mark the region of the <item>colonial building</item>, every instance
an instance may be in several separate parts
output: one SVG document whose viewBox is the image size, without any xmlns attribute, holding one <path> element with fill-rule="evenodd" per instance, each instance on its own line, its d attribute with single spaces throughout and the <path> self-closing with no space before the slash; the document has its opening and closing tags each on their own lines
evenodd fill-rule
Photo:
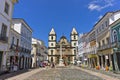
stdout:
<svg viewBox="0 0 120 80">
<path fill-rule="evenodd" d="M 10 48 L 8 56 L 8 62 L 7 62 L 9 65 L 9 71 L 14 71 L 18 70 L 19 59 L 19 55 L 17 54 L 20 54 L 20 45 L 19 47 L 20 43 L 20 34 L 12 28 L 11 27 L 10 34 L 10 45 L 9 50 Z"/>
<path fill-rule="evenodd" d="M 87 56 L 88 58 L 88 60 L 89 64 L 88 62 L 89 66 L 90 67 L 95 68 L 97 65 L 97 51 L 96 38 L 95 29 L 94 28 L 88 33 L 89 35 L 89 44 L 90 42 L 89 52 Z"/>
<path fill-rule="evenodd" d="M 49 32 L 49 36 L 48 45 L 49 43 L 48 48 L 48 58 L 50 62 L 53 62 L 57 64 L 59 63 L 60 55 L 60 44 L 62 47 L 62 57 L 65 64 L 66 64 L 74 63 L 74 59 L 75 61 L 76 59 L 77 50 L 76 45 L 78 45 L 78 34 L 75 28 L 74 27 L 70 35 L 70 43 L 68 40 L 65 36 L 61 36 L 60 40 L 57 42 L 57 35 L 54 30 L 53 27 L 50 33 Z"/>
<path fill-rule="evenodd" d="M 113 50 L 113 70 L 117 72 L 120 72 L 120 19 L 119 19 L 110 25 L 111 29 L 111 41 L 112 45 L 111 46 Z"/>
<path fill-rule="evenodd" d="M 31 53 L 32 57 L 32 68 L 35 68 L 40 66 L 41 62 L 47 61 L 47 57 L 48 55 L 47 51 L 47 47 L 45 47 L 44 42 L 41 40 L 37 40 L 39 39 L 32 38 L 32 49 Z"/>
<path fill-rule="evenodd" d="M 13 10 L 14 4 L 19 0 L 0 0 L 0 73 L 7 70 L 7 65 L 6 67 L 7 62 L 6 64 L 7 60 L 7 56 L 9 49 L 9 35 L 11 22 Z"/>
<path fill-rule="evenodd" d="M 87 56 L 85 52 L 86 52 L 86 43 L 85 39 L 87 34 L 80 34 L 79 38 L 78 39 L 78 60 L 81 61 L 82 64 L 87 64 Z"/>
<path fill-rule="evenodd" d="M 14 29 L 19 35 L 20 33 L 20 37 L 17 42 L 19 43 L 18 47 L 19 45 L 19 51 L 16 56 L 17 56 L 19 60 L 16 62 L 19 64 L 17 64 L 20 70 L 21 69 L 30 68 L 32 64 L 32 59 L 31 54 L 32 46 L 31 48 L 32 43 L 31 45 L 32 39 L 32 30 L 28 24 L 26 23 L 24 19 L 16 18 L 15 17 L 12 21 L 13 24 L 12 29 Z"/>
<path fill-rule="evenodd" d="M 113 67 L 113 70 L 119 71 L 120 70 L 119 53 L 118 55 L 119 51 L 119 34 L 120 30 L 119 28 L 120 10 L 113 12 L 108 12 L 95 24 L 93 28 L 90 32 L 86 33 L 86 36 L 84 37 L 80 37 L 79 42 L 78 48 L 79 54 L 84 54 L 83 56 L 87 57 L 88 65 L 90 67 L 94 67 L 98 65 L 99 66 L 103 69 L 107 68 L 108 67 Z M 82 45 L 85 43 L 85 46 Z M 83 40 L 85 41 L 82 41 Z"/>
<path fill-rule="evenodd" d="M 97 47 L 98 47 L 97 52 L 99 62 L 98 66 L 99 64 L 103 69 L 108 66 L 108 67 L 112 66 L 112 62 L 113 60 L 112 55 L 113 57 L 113 51 L 111 47 L 111 43 L 110 36 L 111 32 L 110 34 L 110 25 L 120 18 L 120 11 L 117 11 L 113 12 L 109 12 L 104 15 L 97 23 L 94 27 L 96 32 L 94 33 L 96 33 L 96 37 Z"/>
</svg>

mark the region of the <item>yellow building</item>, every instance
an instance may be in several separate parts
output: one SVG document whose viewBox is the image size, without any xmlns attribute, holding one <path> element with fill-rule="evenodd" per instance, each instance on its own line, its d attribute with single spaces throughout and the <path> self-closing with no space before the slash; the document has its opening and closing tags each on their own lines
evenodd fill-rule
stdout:
<svg viewBox="0 0 120 80">
<path fill-rule="evenodd" d="M 95 68 L 93 67 L 97 66 L 97 57 L 96 52 L 97 54 L 96 49 L 97 51 L 96 44 L 96 40 L 95 29 L 94 28 L 88 33 L 89 35 L 89 44 L 90 44 L 88 57 L 89 63 L 88 62 L 89 66 L 90 67 Z"/>
<path fill-rule="evenodd" d="M 112 53 L 110 38 L 110 30 L 109 25 L 110 21 L 109 23 L 109 17 L 113 14 L 109 12 L 107 13 L 102 17 L 104 18 L 101 18 L 95 26 L 96 34 L 97 48 L 98 61 L 98 65 L 100 65 L 100 67 L 104 69 L 107 65 L 108 67 L 113 65 L 112 64 L 111 56 L 113 52 Z"/>
</svg>

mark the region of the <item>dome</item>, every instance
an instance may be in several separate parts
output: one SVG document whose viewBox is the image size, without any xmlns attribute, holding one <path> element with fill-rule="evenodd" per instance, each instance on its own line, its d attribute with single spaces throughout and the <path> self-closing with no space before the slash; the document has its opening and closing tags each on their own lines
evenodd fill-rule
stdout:
<svg viewBox="0 0 120 80">
<path fill-rule="evenodd" d="M 67 39 L 64 35 L 59 39 Z"/>
</svg>

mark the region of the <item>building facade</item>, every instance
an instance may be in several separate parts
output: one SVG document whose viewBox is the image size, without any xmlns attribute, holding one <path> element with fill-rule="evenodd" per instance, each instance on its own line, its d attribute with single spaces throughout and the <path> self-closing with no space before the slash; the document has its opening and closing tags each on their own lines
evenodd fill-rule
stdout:
<svg viewBox="0 0 120 80">
<path fill-rule="evenodd" d="M 79 53 L 83 53 L 84 54 L 83 56 L 87 57 L 86 60 L 87 58 L 88 67 L 92 67 L 94 68 L 96 66 L 100 66 L 100 68 L 105 69 L 108 67 L 111 69 L 112 67 L 113 69 L 114 70 L 119 71 L 120 67 L 119 66 L 120 62 L 119 64 L 119 54 L 116 53 L 119 53 L 119 33 L 120 29 L 119 28 L 120 10 L 113 12 L 107 12 L 94 26 L 90 32 L 86 33 L 86 36 L 82 37 L 81 36 L 78 43 L 79 43 L 78 49 Z M 82 45 L 85 44 L 85 46 Z"/>
<path fill-rule="evenodd" d="M 103 68 L 104 70 L 104 68 L 112 66 L 113 58 L 113 51 L 111 47 L 111 43 L 110 34 L 111 34 L 110 29 L 110 25 L 120 18 L 120 11 L 117 11 L 113 12 L 109 12 L 104 15 L 103 18 L 101 18 L 95 26 L 94 29 L 95 27 L 96 35 L 97 47 L 98 47 L 97 51 L 99 63 L 98 65 L 100 65 L 102 69 Z"/>
<path fill-rule="evenodd" d="M 97 66 L 97 51 L 96 42 L 96 38 L 95 29 L 94 28 L 88 33 L 89 35 L 89 42 L 90 46 L 89 47 L 89 51 L 87 57 L 88 57 L 88 61 L 89 67 L 94 68 Z"/>
<path fill-rule="evenodd" d="M 19 67 L 18 63 L 19 65 L 19 55 L 17 54 L 20 54 L 20 48 L 19 50 L 20 46 L 19 47 L 20 43 L 20 34 L 12 28 L 11 27 L 10 34 L 10 42 L 9 51 L 7 64 L 8 62 L 9 66 L 8 64 L 9 68 L 9 71 L 14 71 L 18 70 L 18 65 Z"/>
<path fill-rule="evenodd" d="M 65 36 L 62 36 L 58 42 L 57 41 L 57 36 L 53 28 L 52 29 L 50 33 L 49 32 L 49 36 L 48 45 L 49 43 L 48 52 L 48 60 L 51 62 L 55 62 L 53 63 L 59 64 L 60 54 L 60 44 L 62 47 L 62 56 L 63 60 L 66 65 L 71 63 L 75 63 L 74 62 L 76 59 L 77 50 L 76 45 L 78 45 L 78 34 L 76 30 L 75 29 L 74 27 L 70 35 L 70 43 Z"/>
<path fill-rule="evenodd" d="M 120 19 L 119 19 L 110 25 L 111 29 L 111 46 L 113 50 L 113 70 L 119 72 L 120 72 Z"/>
<path fill-rule="evenodd" d="M 14 4 L 18 1 L 16 0 L 1 0 L 0 3 L 0 72 L 6 71 L 7 69 L 7 64 L 6 66 L 7 62 L 6 64 L 7 60 L 7 56 L 9 49 L 9 35 L 11 23 L 12 16 Z"/>
<path fill-rule="evenodd" d="M 19 57 L 18 64 L 17 64 L 19 68 L 20 69 L 24 69 L 31 68 L 32 63 L 32 59 L 31 55 L 32 45 L 31 47 L 32 43 L 31 45 L 32 39 L 32 30 L 28 24 L 26 23 L 24 19 L 16 18 L 15 17 L 12 21 L 13 24 L 12 29 L 19 33 L 20 35 L 19 42 L 18 40 L 19 44 L 18 47 L 19 45 L 19 52 L 17 53 L 18 59 Z"/>
<path fill-rule="evenodd" d="M 86 50 L 86 40 L 85 42 L 86 38 L 86 35 L 88 34 L 80 34 L 79 38 L 78 39 L 78 61 L 79 61 L 83 64 L 87 64 L 87 55 L 85 54 Z"/>
<path fill-rule="evenodd" d="M 42 62 L 47 61 L 47 57 L 48 55 L 47 51 L 47 47 L 45 47 L 44 42 L 40 40 L 33 38 L 32 39 L 32 49 L 31 53 L 32 57 L 32 68 L 35 68 L 41 66 Z"/>
</svg>

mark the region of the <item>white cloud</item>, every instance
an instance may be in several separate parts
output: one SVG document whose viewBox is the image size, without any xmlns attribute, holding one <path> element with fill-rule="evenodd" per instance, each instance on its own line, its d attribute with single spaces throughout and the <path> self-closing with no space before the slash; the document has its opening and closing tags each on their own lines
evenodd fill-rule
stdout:
<svg viewBox="0 0 120 80">
<path fill-rule="evenodd" d="M 100 6 L 95 4 L 90 4 L 88 8 L 88 9 L 93 10 L 99 10 Z"/>
<path fill-rule="evenodd" d="M 97 18 L 100 19 L 104 16 L 101 15 Z"/>
<path fill-rule="evenodd" d="M 95 10 L 99 11 L 103 9 L 114 5 L 114 0 L 94 0 L 88 4 L 88 9 L 91 10 Z"/>
</svg>

